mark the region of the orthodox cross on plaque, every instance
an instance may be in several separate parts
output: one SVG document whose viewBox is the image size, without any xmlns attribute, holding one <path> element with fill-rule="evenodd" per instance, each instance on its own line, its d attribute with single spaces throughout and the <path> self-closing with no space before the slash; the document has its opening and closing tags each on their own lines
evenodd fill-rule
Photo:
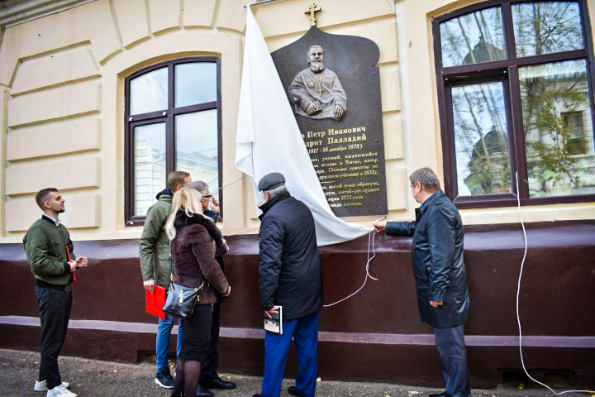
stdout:
<svg viewBox="0 0 595 397">
<path fill-rule="evenodd" d="M 316 91 L 318 92 L 319 96 L 325 91 L 323 87 L 322 81 L 324 76 L 324 70 L 320 73 L 320 78 L 316 77 L 315 75 L 315 77 L 317 84 L 318 87 Z"/>
<path fill-rule="evenodd" d="M 312 3 L 309 8 L 305 11 L 305 14 L 310 14 L 310 25 L 312 26 L 316 26 L 317 24 L 317 20 L 315 16 L 315 13 L 321 11 L 322 9 L 313 2 Z"/>
</svg>

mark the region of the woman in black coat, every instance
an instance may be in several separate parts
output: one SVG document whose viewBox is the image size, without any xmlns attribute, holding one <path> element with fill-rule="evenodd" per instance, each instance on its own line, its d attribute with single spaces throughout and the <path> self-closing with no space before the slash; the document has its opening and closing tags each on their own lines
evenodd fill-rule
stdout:
<svg viewBox="0 0 595 397">
<path fill-rule="evenodd" d="M 232 289 L 215 258 L 227 252 L 219 231 L 214 224 L 203 216 L 200 201 L 200 193 L 193 189 L 183 188 L 174 194 L 171 213 L 166 224 L 166 231 L 171 241 L 173 259 L 176 264 L 176 273 L 173 279 L 174 283 L 193 288 L 201 288 L 192 316 L 182 320 L 183 334 L 183 344 L 181 357 L 177 361 L 175 385 L 171 397 L 185 396 L 194 397 L 196 392 L 202 365 L 205 361 L 210 342 L 213 304 L 217 302 L 216 291 L 223 296 L 229 296 Z"/>
</svg>

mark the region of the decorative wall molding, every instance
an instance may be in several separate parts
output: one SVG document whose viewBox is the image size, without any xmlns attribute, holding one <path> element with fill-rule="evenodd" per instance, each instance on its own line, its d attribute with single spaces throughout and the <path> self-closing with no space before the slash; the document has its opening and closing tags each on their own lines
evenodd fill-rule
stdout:
<svg viewBox="0 0 595 397">
<path fill-rule="evenodd" d="M 0 3 L 0 28 L 4 28 L 39 18 L 97 0 L 56 0 L 49 2 L 46 0 L 8 0 Z"/>
</svg>

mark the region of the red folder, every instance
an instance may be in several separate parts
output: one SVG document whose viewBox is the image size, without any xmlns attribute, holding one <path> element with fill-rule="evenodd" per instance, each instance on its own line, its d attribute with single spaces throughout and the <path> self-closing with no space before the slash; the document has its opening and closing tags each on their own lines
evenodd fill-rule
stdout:
<svg viewBox="0 0 595 397">
<path fill-rule="evenodd" d="M 66 246 L 66 249 L 69 263 L 71 260 L 72 262 L 72 259 L 69 250 L 68 246 Z M 77 278 L 75 273 L 72 273 L 73 281 L 75 283 L 77 282 Z"/>
<path fill-rule="evenodd" d="M 153 293 L 145 289 L 145 298 L 146 302 L 145 307 L 147 313 L 159 318 L 164 321 L 166 318 L 165 314 L 162 310 L 165 303 L 165 288 L 155 285 Z"/>
</svg>

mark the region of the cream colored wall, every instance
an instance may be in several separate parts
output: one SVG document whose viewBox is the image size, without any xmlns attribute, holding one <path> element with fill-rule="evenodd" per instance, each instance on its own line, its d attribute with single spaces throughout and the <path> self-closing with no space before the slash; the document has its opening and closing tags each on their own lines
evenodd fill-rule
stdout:
<svg viewBox="0 0 595 397">
<path fill-rule="evenodd" d="M 8 95 L 8 90 L 4 85 L 0 84 L 0 127 L 2 132 L 6 131 L 7 127 L 6 118 L 7 120 L 6 114 L 7 106 L 6 106 Z M 5 225 L 5 202 L 3 198 L 0 202 L 0 236 L 4 236 L 6 228 Z M 0 140 L 0 164 L 5 164 L 6 158 L 5 152 L 6 144 L 6 134 L 2 133 Z M 4 168 L 3 165 L 0 169 L 0 199 L 5 197 L 5 175 Z"/>
<path fill-rule="evenodd" d="M 67 200 L 67 211 L 62 217 L 76 239 L 138 238 L 142 229 L 124 226 L 124 143 L 123 98 L 125 77 L 149 65 L 185 56 L 212 55 L 222 58 L 223 160 L 223 185 L 238 180 L 242 176 L 233 166 L 235 129 L 241 72 L 242 44 L 245 19 L 244 0 L 99 0 L 73 9 L 8 28 L 0 49 L 0 82 L 6 86 L 7 93 L 5 141 L 6 167 L 2 169 L 4 232 L 0 241 L 19 241 L 25 229 L 40 215 L 33 199 L 35 192 L 44 186 L 56 186 L 62 190 Z M 394 5 L 387 0 L 355 1 L 328 0 L 320 2 L 324 10 L 319 16 L 319 27 L 331 33 L 360 35 L 374 40 L 381 47 L 380 66 L 387 165 L 389 207 L 393 216 L 406 211 L 408 203 L 403 192 L 406 186 L 399 73 Z M 309 28 L 308 17 L 303 13 L 309 3 L 302 0 L 285 0 L 255 7 L 254 11 L 272 51 L 298 38 Z M 224 191 L 226 233 L 256 232 L 257 224 L 250 180 L 227 187 Z"/>
<path fill-rule="evenodd" d="M 404 108 L 403 112 L 407 159 L 407 170 L 412 171 L 424 166 L 429 166 L 437 170 L 443 181 L 443 165 L 435 71 L 433 41 L 431 27 L 432 18 L 479 1 L 469 0 L 396 0 L 396 9 L 401 65 L 401 76 Z M 560 220 L 595 219 L 595 202 L 575 204 L 544 205 L 522 207 L 523 217 L 526 222 L 543 222 Z M 514 207 L 476 210 L 461 210 L 464 224 L 483 224 L 514 223 L 519 221 L 518 209 Z M 594 3 L 590 2 L 589 7 L 591 23 L 595 20 L 593 14 Z"/>
<path fill-rule="evenodd" d="M 0 141 L 0 197 L 0 242 L 17 242 L 39 213 L 32 197 L 40 187 L 56 186 L 66 194 L 67 210 L 63 217 L 75 239 L 139 238 L 141 229 L 124 226 L 124 78 L 149 65 L 186 56 L 207 55 L 221 57 L 223 158 L 223 185 L 239 180 L 241 174 L 233 167 L 235 130 L 241 73 L 245 0 L 98 0 L 88 4 L 5 29 L 0 48 L 0 126 L 4 132 Z M 442 173 L 442 160 L 431 29 L 431 17 L 469 4 L 473 1 L 435 0 L 318 0 L 323 11 L 317 15 L 319 28 L 329 33 L 364 36 L 372 40 L 380 47 L 380 68 L 389 210 L 389 219 L 411 219 L 415 205 L 409 194 L 407 174 L 426 164 Z M 254 12 L 271 52 L 296 40 L 310 27 L 305 11 L 311 0 L 280 0 L 254 7 Z M 257 231 L 250 180 L 241 181 L 224 189 L 226 234 Z M 525 219 L 531 221 L 595 218 L 595 204 L 581 204 L 523 207 Z M 514 207 L 501 209 L 462 211 L 466 224 L 514 222 L 519 218 Z M 351 219 L 369 224 L 372 218 Z"/>
<path fill-rule="evenodd" d="M 315 3 L 323 9 L 317 15 L 317 26 L 325 32 L 340 35 L 352 35 L 365 37 L 375 42 L 381 51 L 378 66 L 380 75 L 386 166 L 387 189 L 389 217 L 393 218 L 406 217 L 410 208 L 407 196 L 407 171 L 406 167 L 403 131 L 400 67 L 397 40 L 397 27 L 395 15 L 395 7 L 392 1 L 380 0 L 367 1 L 363 0 L 322 0 Z M 304 13 L 311 2 L 300 0 L 287 0 L 254 7 L 253 11 L 271 52 L 298 40 L 309 28 L 308 18 Z M 359 221 L 368 224 L 373 221 L 373 217 L 346 218 L 352 221 Z"/>
<path fill-rule="evenodd" d="M 5 166 L 0 168 L 0 219 L 2 236 L 0 242 L 19 242 L 25 230 L 41 214 L 34 201 L 34 193 L 42 187 L 55 186 L 65 194 L 67 210 L 61 217 L 75 239 L 139 238 L 142 228 L 125 227 L 124 219 L 124 78 L 151 64 L 187 56 L 215 56 L 221 59 L 223 157 L 223 184 L 236 180 L 242 176 L 233 166 L 235 129 L 241 72 L 242 46 L 245 16 L 242 0 L 99 0 L 63 12 L 7 28 L 0 47 L 0 123 L 3 133 L 1 143 L 0 159 Z M 245 225 L 244 206 L 233 204 L 233 197 L 242 197 L 242 183 L 236 183 L 225 190 L 226 212 L 226 227 L 241 230 Z"/>
</svg>

